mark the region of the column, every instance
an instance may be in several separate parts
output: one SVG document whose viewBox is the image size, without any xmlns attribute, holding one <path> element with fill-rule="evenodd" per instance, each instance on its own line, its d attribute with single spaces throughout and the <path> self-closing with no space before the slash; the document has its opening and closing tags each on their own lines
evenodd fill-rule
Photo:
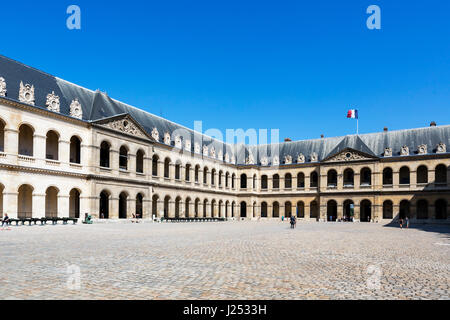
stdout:
<svg viewBox="0 0 450 320">
<path fill-rule="evenodd" d="M 18 148 L 18 131 L 14 129 L 9 129 L 5 128 L 4 133 L 4 151 L 7 155 L 7 159 L 12 162 L 16 162 L 17 160 Z"/>
<path fill-rule="evenodd" d="M 119 198 L 115 198 L 112 196 L 110 196 L 109 201 L 109 219 L 118 219 L 119 205 Z"/>
<path fill-rule="evenodd" d="M 169 199 L 169 209 L 168 207 L 169 211 L 168 214 L 169 218 L 175 218 L 175 201 L 171 199 L 170 201 Z"/>
<path fill-rule="evenodd" d="M 6 188 L 3 194 L 3 216 L 4 216 L 6 212 L 10 218 L 17 218 L 18 216 L 18 192 L 6 192 Z"/>
<path fill-rule="evenodd" d="M 337 207 L 337 219 L 342 219 L 343 217 L 343 203 L 339 204 L 338 202 Z"/>
<path fill-rule="evenodd" d="M 45 193 L 41 194 L 33 193 L 32 198 L 32 218 L 41 218 L 45 216 L 46 207 L 45 204 L 45 197 L 46 197 Z"/>
<path fill-rule="evenodd" d="M 143 213 L 143 219 L 152 219 L 152 211 L 151 213 L 152 204 L 151 200 L 145 197 L 143 200 L 143 209 L 142 207 Z"/>
<path fill-rule="evenodd" d="M 58 212 L 57 217 L 68 217 L 70 216 L 69 207 L 70 198 L 69 195 L 59 195 L 59 193 L 57 197 L 58 201 Z"/>
</svg>

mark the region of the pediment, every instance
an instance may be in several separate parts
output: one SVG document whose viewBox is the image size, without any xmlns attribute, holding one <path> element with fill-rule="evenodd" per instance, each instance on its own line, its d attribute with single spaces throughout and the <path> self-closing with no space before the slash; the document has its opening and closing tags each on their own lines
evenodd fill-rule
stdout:
<svg viewBox="0 0 450 320">
<path fill-rule="evenodd" d="M 126 134 L 141 138 L 153 140 L 145 131 L 130 115 L 126 114 L 127 115 L 122 115 L 100 120 L 95 122 L 95 123 L 107 128 Z"/>
<path fill-rule="evenodd" d="M 353 161 L 370 160 L 376 159 L 377 158 L 373 156 L 360 151 L 355 150 L 351 149 L 345 149 L 345 150 L 330 156 L 322 161 L 325 162 L 349 162 Z"/>
</svg>

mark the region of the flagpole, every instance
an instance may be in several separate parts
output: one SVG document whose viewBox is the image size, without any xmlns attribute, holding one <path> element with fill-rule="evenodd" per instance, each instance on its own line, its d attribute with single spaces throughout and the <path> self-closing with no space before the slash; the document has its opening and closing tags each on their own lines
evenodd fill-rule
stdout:
<svg viewBox="0 0 450 320">
<path fill-rule="evenodd" d="M 359 118 L 357 118 L 357 135 L 359 135 Z"/>
</svg>

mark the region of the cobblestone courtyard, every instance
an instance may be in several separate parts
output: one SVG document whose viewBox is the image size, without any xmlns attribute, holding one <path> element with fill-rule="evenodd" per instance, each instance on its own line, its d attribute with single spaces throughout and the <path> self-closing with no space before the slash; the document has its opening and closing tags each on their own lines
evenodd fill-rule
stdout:
<svg viewBox="0 0 450 320">
<path fill-rule="evenodd" d="M 227 222 L 221 223 L 154 224 L 114 223 L 87 225 L 12 227 L 10 231 L 0 231 L 0 299 L 374 299 L 450 299 L 450 228 L 443 226 L 429 226 L 422 228 L 402 229 L 375 224 L 311 223 L 299 223 L 296 230 L 291 230 L 286 222 Z M 80 289 L 76 289 L 77 267 L 80 271 Z"/>
</svg>

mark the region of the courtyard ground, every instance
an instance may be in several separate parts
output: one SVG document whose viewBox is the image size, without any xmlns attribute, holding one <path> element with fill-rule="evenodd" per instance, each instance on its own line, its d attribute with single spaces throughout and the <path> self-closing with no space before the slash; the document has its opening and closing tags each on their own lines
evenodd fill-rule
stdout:
<svg viewBox="0 0 450 320">
<path fill-rule="evenodd" d="M 0 299 L 258 299 L 450 299 L 450 226 L 429 226 L 422 228 L 402 229 L 367 223 L 298 223 L 297 228 L 292 231 L 287 223 L 266 221 L 261 222 L 188 223 L 138 224 L 112 222 L 92 225 L 22 226 L 0 231 Z"/>
</svg>

